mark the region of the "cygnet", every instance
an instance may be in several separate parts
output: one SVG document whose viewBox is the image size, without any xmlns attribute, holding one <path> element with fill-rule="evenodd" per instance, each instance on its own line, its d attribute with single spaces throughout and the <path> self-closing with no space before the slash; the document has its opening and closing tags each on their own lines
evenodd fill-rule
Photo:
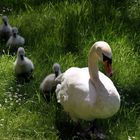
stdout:
<svg viewBox="0 0 140 140">
<path fill-rule="evenodd" d="M 52 68 L 54 72 L 55 73 L 52 73 L 45 77 L 45 78 L 42 82 L 40 86 L 40 90 L 42 91 L 44 96 L 47 101 L 50 101 L 50 93 L 55 91 L 56 87 L 58 83 L 58 82 L 54 80 L 61 74 L 61 68 L 59 64 L 58 63 L 54 63 Z"/>
<path fill-rule="evenodd" d="M 17 57 L 14 63 L 15 76 L 16 74 L 17 78 L 19 76 L 20 77 L 21 76 L 25 78 L 27 78 L 28 76 L 28 78 L 32 76 L 32 73 L 34 69 L 34 67 L 33 63 L 29 58 L 25 57 L 25 51 L 23 47 L 19 47 L 17 53 Z"/>
<path fill-rule="evenodd" d="M 10 36 L 9 40 L 8 38 L 7 44 L 6 44 L 9 49 L 12 50 L 17 50 L 18 46 L 23 46 L 25 44 L 25 40 L 22 36 L 18 35 L 18 31 L 17 27 L 13 27 L 12 30 L 12 36 Z"/>
<path fill-rule="evenodd" d="M 2 16 L 2 19 L 3 23 L 0 27 L 0 40 L 4 40 L 7 41 L 12 34 L 12 28 L 8 22 L 8 17 L 6 16 Z"/>
</svg>

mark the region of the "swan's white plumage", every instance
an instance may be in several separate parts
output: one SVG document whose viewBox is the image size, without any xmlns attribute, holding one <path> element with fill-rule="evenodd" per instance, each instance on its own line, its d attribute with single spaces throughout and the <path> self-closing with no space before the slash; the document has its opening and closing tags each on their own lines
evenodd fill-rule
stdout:
<svg viewBox="0 0 140 140">
<path fill-rule="evenodd" d="M 112 81 L 106 76 L 102 73 L 98 71 L 99 80 L 93 82 L 91 79 L 92 79 L 89 74 L 89 69 L 87 68 L 82 68 L 72 67 L 65 71 L 64 74 L 57 78 L 62 82 L 58 85 L 56 90 L 57 98 L 58 102 L 63 106 L 65 111 L 69 113 L 69 114 L 73 120 L 81 119 L 88 120 L 92 120 L 96 118 L 105 118 L 110 117 L 116 113 L 119 109 L 120 105 L 120 97 Z"/>
</svg>

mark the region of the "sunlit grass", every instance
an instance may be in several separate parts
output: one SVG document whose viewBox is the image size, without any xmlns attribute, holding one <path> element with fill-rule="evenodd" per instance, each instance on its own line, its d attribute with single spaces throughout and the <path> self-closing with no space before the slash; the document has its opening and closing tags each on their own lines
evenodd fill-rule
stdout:
<svg viewBox="0 0 140 140">
<path fill-rule="evenodd" d="M 54 62 L 60 62 L 63 71 L 72 66 L 87 67 L 87 58 L 89 49 L 95 41 L 104 40 L 110 44 L 113 52 L 113 65 L 114 75 L 112 79 L 118 90 L 122 99 L 120 111 L 112 118 L 104 120 L 97 120 L 98 124 L 104 128 L 108 140 L 140 140 L 140 119 L 139 112 L 140 108 L 139 95 L 140 90 L 139 86 L 140 80 L 140 57 L 138 48 L 140 35 L 138 30 L 134 31 L 132 27 L 138 27 L 138 23 L 131 25 L 134 19 L 130 16 L 134 14 L 136 19 L 138 17 L 131 3 L 133 10 L 128 12 L 129 21 L 122 12 L 122 7 L 116 7 L 111 3 L 107 11 L 105 7 L 108 5 L 104 2 L 104 6 L 89 0 L 85 1 L 70 2 L 66 1 L 48 2 L 41 4 L 41 2 L 37 1 L 28 2 L 24 0 L 20 0 L 13 9 L 14 1 L 8 1 L 6 2 L 2 1 L 5 5 L 12 9 L 12 14 L 8 11 L 1 14 L 8 14 L 10 25 L 19 27 L 19 34 L 25 37 L 26 43 L 25 47 L 26 55 L 33 61 L 35 66 L 34 77 L 35 78 L 28 83 L 22 84 L 17 83 L 14 75 L 13 66 L 16 56 L 12 56 L 2 50 L 6 48 L 3 41 L 0 45 L 1 54 L 0 61 L 0 139 L 47 139 L 51 140 L 63 139 L 67 139 L 71 140 L 75 136 L 76 132 L 72 132 L 73 124 L 70 119 L 60 106 L 56 102 L 55 97 L 53 97 L 50 103 L 46 103 L 40 94 L 39 85 L 46 75 L 52 72 L 52 66 Z M 103 71 L 101 64 L 99 69 Z M 81 123 L 86 125 L 86 122 Z"/>
</svg>

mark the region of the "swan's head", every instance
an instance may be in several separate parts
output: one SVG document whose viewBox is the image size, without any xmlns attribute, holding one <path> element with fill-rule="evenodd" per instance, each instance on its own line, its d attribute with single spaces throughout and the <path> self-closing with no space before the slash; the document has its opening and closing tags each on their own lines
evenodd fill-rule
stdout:
<svg viewBox="0 0 140 140">
<path fill-rule="evenodd" d="M 12 29 L 12 33 L 15 38 L 18 33 L 18 31 L 17 27 L 13 27 Z"/>
<path fill-rule="evenodd" d="M 18 58 L 22 60 L 23 61 L 24 60 L 25 52 L 24 48 L 23 47 L 19 47 L 17 53 Z"/>
<path fill-rule="evenodd" d="M 106 72 L 109 77 L 111 77 L 113 73 L 112 70 L 112 65 L 111 67 L 112 63 L 112 52 L 110 47 L 108 43 L 103 41 L 97 41 L 95 45 L 97 50 L 97 54 L 99 57 L 103 62 Z"/>
<path fill-rule="evenodd" d="M 55 74 L 55 78 L 56 77 L 61 73 L 61 68 L 59 64 L 58 63 L 54 63 L 53 66 L 53 70 Z"/>
<path fill-rule="evenodd" d="M 8 17 L 7 16 L 3 16 L 2 19 L 4 24 L 7 25 L 8 23 Z"/>
</svg>

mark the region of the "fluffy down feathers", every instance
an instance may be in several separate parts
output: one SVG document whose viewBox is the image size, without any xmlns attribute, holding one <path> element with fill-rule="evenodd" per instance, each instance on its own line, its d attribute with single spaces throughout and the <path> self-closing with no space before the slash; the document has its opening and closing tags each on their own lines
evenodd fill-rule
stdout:
<svg viewBox="0 0 140 140">
<path fill-rule="evenodd" d="M 7 16 L 3 16 L 2 19 L 3 21 L 3 25 L 0 26 L 0 39 L 4 39 L 6 42 L 12 34 L 12 28 L 8 22 L 8 17 Z"/>
<path fill-rule="evenodd" d="M 18 29 L 15 27 L 13 27 L 12 30 L 12 37 L 11 35 L 7 42 L 7 44 L 6 44 L 8 48 L 12 50 L 16 50 L 17 48 L 17 46 L 23 46 L 25 44 L 25 40 L 22 36 L 18 35 Z"/>
<path fill-rule="evenodd" d="M 25 53 L 24 48 L 20 47 L 19 46 L 17 53 L 17 58 L 15 62 L 14 61 L 14 66 L 15 74 L 18 76 L 23 75 L 27 75 L 25 74 L 29 75 L 33 72 L 34 68 L 33 62 L 29 59 L 30 58 L 25 57 Z"/>
<path fill-rule="evenodd" d="M 53 66 L 53 69 L 54 73 L 50 74 L 47 76 L 45 78 L 40 85 L 40 89 L 43 93 L 46 99 L 49 100 L 50 100 L 50 94 L 48 93 L 53 92 L 54 92 L 58 83 L 59 82 L 55 81 L 56 77 L 60 75 L 61 74 L 60 65 L 57 63 L 56 62 Z"/>
</svg>

